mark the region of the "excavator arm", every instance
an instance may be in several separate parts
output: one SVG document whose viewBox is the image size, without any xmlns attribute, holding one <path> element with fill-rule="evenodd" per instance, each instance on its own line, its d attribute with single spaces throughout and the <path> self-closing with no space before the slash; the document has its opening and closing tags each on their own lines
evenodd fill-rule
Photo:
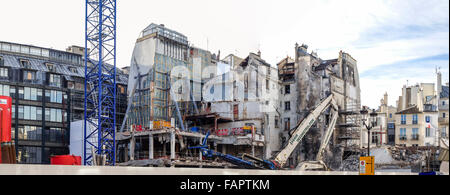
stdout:
<svg viewBox="0 0 450 195">
<path fill-rule="evenodd" d="M 336 111 L 332 117 L 332 120 L 330 124 L 325 137 L 322 143 L 321 150 L 323 150 L 328 142 L 330 138 L 332 133 L 332 129 L 334 129 L 334 125 L 336 122 L 338 113 L 337 112 L 338 108 L 334 99 L 333 95 L 331 95 L 324 100 L 305 118 L 292 134 L 291 138 L 289 140 L 288 144 L 276 157 L 274 161 L 272 161 L 278 168 L 282 168 L 286 163 L 287 160 L 294 150 L 304 137 L 306 133 L 310 130 L 311 127 L 316 121 L 321 114 L 331 106 Z"/>
</svg>

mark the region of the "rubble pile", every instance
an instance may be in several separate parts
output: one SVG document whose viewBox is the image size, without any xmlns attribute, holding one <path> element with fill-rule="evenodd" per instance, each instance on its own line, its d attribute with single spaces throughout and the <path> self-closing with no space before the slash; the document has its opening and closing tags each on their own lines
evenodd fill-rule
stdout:
<svg viewBox="0 0 450 195">
<path fill-rule="evenodd" d="M 359 171 L 359 161 L 360 155 L 352 155 L 347 158 L 348 159 L 343 160 L 340 168 L 339 171 Z"/>
<path fill-rule="evenodd" d="M 397 161 L 401 161 L 411 163 L 416 163 L 422 160 L 426 156 L 426 152 L 431 150 L 429 149 L 431 148 L 424 148 L 404 147 L 390 147 L 389 149 L 392 155 L 392 158 Z"/>
</svg>

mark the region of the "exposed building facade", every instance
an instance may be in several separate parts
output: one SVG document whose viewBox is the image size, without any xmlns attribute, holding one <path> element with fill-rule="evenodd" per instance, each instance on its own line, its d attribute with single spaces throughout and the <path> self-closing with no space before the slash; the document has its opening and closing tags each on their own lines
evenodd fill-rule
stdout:
<svg viewBox="0 0 450 195">
<path fill-rule="evenodd" d="M 339 108 L 339 118 L 330 145 L 330 151 L 327 155 L 330 166 L 337 165 L 342 159 L 343 153 L 351 148 L 358 148 L 360 143 L 360 132 L 361 124 L 359 112 L 360 112 L 360 94 L 359 77 L 356 60 L 348 54 L 341 51 L 337 59 L 325 60 L 320 59 L 315 52 L 308 53 L 308 45 L 299 46 L 298 43 L 295 48 L 295 59 L 287 57 L 278 64 L 281 85 L 280 90 L 280 105 L 284 143 L 288 140 L 290 132 L 324 99 L 333 94 Z M 287 164 L 290 166 L 296 166 L 300 161 L 311 160 L 315 160 L 320 144 L 321 138 L 325 131 L 328 124 L 329 113 L 327 112 L 319 118 L 319 122 L 314 125 L 304 139 L 300 146 L 293 153 Z"/>
<path fill-rule="evenodd" d="M 4 42 L 0 42 L 0 94 L 13 97 L 13 105 L 12 135 L 16 145 L 16 154 L 18 163 L 31 164 L 49 164 L 51 155 L 69 154 L 69 148 L 70 122 L 84 119 L 84 77 L 83 48 L 73 46 L 68 48 L 68 51 L 63 51 L 20 44 Z M 118 83 L 118 96 L 126 94 L 126 76 L 119 74 Z M 125 115 L 121 112 L 119 107 L 117 118 L 118 122 Z M 117 103 L 119 104 L 126 105 L 126 97 Z"/>
</svg>

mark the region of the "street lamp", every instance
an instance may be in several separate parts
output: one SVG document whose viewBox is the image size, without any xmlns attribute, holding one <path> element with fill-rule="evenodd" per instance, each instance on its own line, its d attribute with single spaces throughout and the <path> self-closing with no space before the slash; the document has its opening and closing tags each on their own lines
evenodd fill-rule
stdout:
<svg viewBox="0 0 450 195">
<path fill-rule="evenodd" d="M 369 111 L 366 107 L 365 109 L 361 110 L 361 113 L 363 117 L 362 122 L 363 120 L 363 125 L 365 126 L 368 131 L 368 151 L 367 156 L 370 156 L 370 130 L 377 126 L 377 114 L 374 108 L 370 114 L 369 113 L 368 115 Z M 369 125 L 367 125 L 366 121 L 368 120 Z M 366 118 L 370 115 L 369 119 Z"/>
</svg>

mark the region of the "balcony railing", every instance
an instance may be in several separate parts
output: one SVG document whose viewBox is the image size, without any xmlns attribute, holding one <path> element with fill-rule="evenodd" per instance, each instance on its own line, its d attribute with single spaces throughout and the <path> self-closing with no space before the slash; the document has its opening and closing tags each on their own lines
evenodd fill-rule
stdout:
<svg viewBox="0 0 450 195">
<path fill-rule="evenodd" d="M 413 135 L 411 136 L 412 140 L 419 140 L 419 135 Z"/>
<path fill-rule="evenodd" d="M 407 136 L 400 136 L 399 139 L 403 141 L 406 141 L 407 140 Z"/>
</svg>

